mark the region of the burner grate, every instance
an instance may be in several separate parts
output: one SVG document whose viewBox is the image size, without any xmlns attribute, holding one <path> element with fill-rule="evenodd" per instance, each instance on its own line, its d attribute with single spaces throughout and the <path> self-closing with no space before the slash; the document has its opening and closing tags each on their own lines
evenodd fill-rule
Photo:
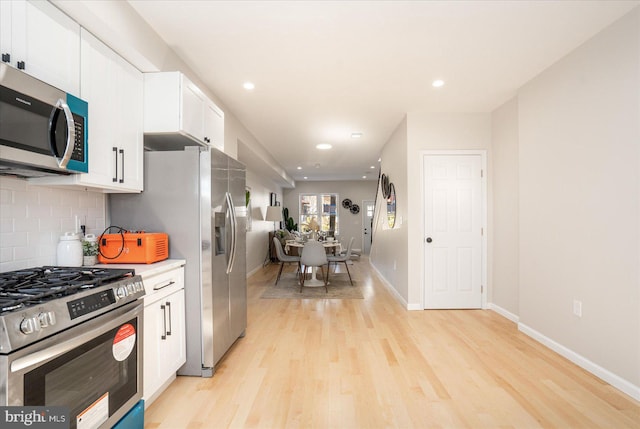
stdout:
<svg viewBox="0 0 640 429">
<path fill-rule="evenodd" d="M 0 273 L 0 313 L 13 311 L 72 295 L 83 290 L 101 286 L 134 275 L 134 270 L 78 267 L 65 267 L 45 266 L 43 267 Z"/>
</svg>

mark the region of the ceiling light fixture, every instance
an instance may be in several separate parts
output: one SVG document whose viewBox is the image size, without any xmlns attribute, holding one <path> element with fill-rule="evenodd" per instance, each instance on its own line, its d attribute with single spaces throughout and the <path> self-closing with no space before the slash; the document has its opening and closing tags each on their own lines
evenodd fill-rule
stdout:
<svg viewBox="0 0 640 429">
<path fill-rule="evenodd" d="M 370 166 L 371 169 L 375 169 L 375 166 L 371 165 L 373 166 Z"/>
<path fill-rule="evenodd" d="M 444 81 L 439 79 L 438 80 L 434 80 L 432 83 L 432 86 L 438 88 L 443 86 L 444 85 Z"/>
<path fill-rule="evenodd" d="M 297 170 L 302 170 L 302 168 L 303 167 L 299 166 L 298 165 Z"/>
<path fill-rule="evenodd" d="M 363 179 L 367 179 L 365 178 L 368 176 L 364 175 L 362 177 Z"/>
<path fill-rule="evenodd" d="M 250 91 L 254 89 L 255 89 L 255 85 L 251 82 L 248 81 L 244 83 L 243 86 L 244 89 Z"/>
<path fill-rule="evenodd" d="M 359 132 L 355 132 L 351 134 L 351 138 L 356 139 L 362 138 L 363 134 Z"/>
<path fill-rule="evenodd" d="M 327 150 L 332 148 L 332 145 L 327 143 L 324 143 L 316 145 L 316 148 L 320 150 Z"/>
<path fill-rule="evenodd" d="M 306 176 L 304 176 L 305 181 L 307 179 L 309 178 Z"/>
</svg>

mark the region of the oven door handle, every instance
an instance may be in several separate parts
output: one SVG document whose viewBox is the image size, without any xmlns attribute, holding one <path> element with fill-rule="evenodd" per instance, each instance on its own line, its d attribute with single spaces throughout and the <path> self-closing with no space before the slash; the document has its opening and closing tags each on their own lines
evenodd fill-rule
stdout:
<svg viewBox="0 0 640 429">
<path fill-rule="evenodd" d="M 141 305 L 139 304 L 132 309 L 130 309 L 113 320 L 100 323 L 101 316 L 92 320 L 94 326 L 88 331 L 78 335 L 75 337 L 61 343 L 52 345 L 44 349 L 16 359 L 10 364 L 11 372 L 17 372 L 39 365 L 73 350 L 85 343 L 110 330 L 115 328 L 129 320 L 137 314 L 141 314 Z M 139 332 L 142 326 L 138 326 Z"/>
</svg>

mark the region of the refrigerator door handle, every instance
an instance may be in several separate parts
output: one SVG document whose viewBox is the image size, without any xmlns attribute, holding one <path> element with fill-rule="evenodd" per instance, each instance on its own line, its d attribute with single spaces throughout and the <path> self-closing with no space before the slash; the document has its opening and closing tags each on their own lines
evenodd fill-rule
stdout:
<svg viewBox="0 0 640 429">
<path fill-rule="evenodd" d="M 238 233 L 236 213 L 235 206 L 232 198 L 230 193 L 229 198 L 231 211 L 232 225 L 233 226 L 232 233 L 233 240 L 232 243 L 232 260 L 230 268 L 230 272 L 234 269 L 236 255 L 237 249 Z"/>
<path fill-rule="evenodd" d="M 226 210 L 228 210 L 230 222 L 231 232 L 231 244 L 229 247 L 229 257 L 227 265 L 226 273 L 228 274 L 232 271 L 235 254 L 236 229 L 235 224 L 235 212 L 231 196 L 227 191 L 225 194 L 227 204 Z"/>
</svg>

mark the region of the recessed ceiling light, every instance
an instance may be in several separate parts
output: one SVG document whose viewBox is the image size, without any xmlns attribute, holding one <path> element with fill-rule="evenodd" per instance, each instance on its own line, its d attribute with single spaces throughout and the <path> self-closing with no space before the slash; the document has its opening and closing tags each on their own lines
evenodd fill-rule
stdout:
<svg viewBox="0 0 640 429">
<path fill-rule="evenodd" d="M 371 169 L 375 169 L 375 166 L 371 165 L 373 166 L 370 166 Z"/>
<path fill-rule="evenodd" d="M 307 179 L 309 178 L 306 176 L 304 176 L 305 181 Z"/>
<path fill-rule="evenodd" d="M 442 87 L 444 85 L 444 81 L 439 79 L 438 80 L 434 80 L 432 83 L 432 86 L 438 88 L 438 87 Z"/>
<path fill-rule="evenodd" d="M 355 132 L 351 134 L 351 138 L 356 139 L 358 139 L 362 137 L 363 135 L 364 134 L 357 132 Z"/>
<path fill-rule="evenodd" d="M 331 145 L 327 143 L 324 143 L 316 145 L 316 148 L 320 150 L 327 150 L 332 148 L 332 145 Z"/>
<path fill-rule="evenodd" d="M 368 176 L 364 175 L 362 177 L 363 179 L 367 179 L 365 178 Z"/>
<path fill-rule="evenodd" d="M 251 82 L 248 81 L 243 84 L 244 89 L 248 90 L 249 91 L 255 89 L 255 85 Z"/>
<path fill-rule="evenodd" d="M 381 162 L 381 158 L 380 159 L 379 157 L 378 162 Z"/>
<path fill-rule="evenodd" d="M 298 165 L 297 170 L 302 170 L 302 168 L 303 167 L 299 166 Z"/>
</svg>

